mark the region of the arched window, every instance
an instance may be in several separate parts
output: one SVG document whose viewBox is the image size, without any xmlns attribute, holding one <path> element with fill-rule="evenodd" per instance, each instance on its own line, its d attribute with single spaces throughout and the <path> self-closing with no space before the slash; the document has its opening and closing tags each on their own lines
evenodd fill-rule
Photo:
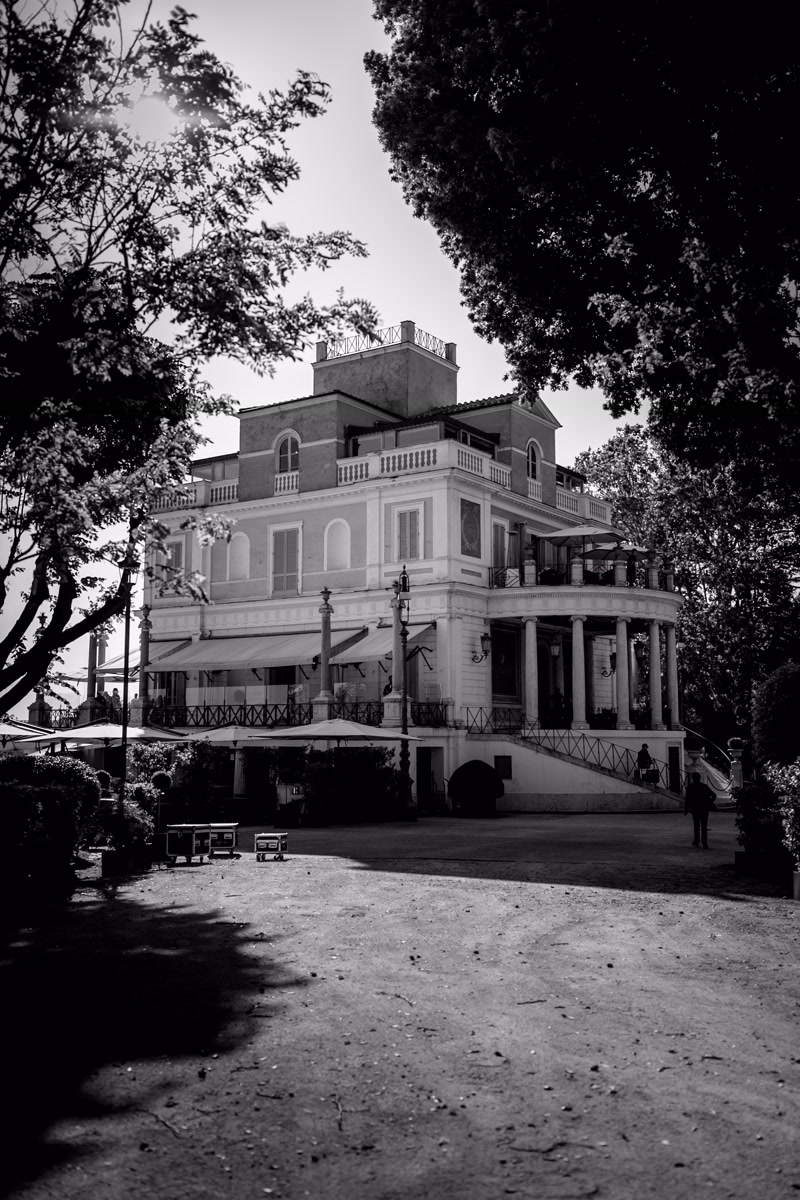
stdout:
<svg viewBox="0 0 800 1200">
<path fill-rule="evenodd" d="M 278 445 L 277 452 L 277 469 L 278 473 L 284 473 L 297 470 L 299 463 L 299 443 L 297 438 L 292 435 L 287 435 L 281 439 Z"/>
<path fill-rule="evenodd" d="M 228 574 L 230 580 L 245 580 L 249 578 L 250 572 L 250 542 L 248 536 L 241 532 L 233 533 L 229 549 Z"/>
<path fill-rule="evenodd" d="M 329 571 L 346 569 L 350 568 L 350 555 L 351 533 L 348 521 L 338 518 L 330 522 L 326 528 L 324 538 L 324 570 Z"/>
<path fill-rule="evenodd" d="M 527 448 L 527 478 L 535 480 L 538 478 L 539 464 L 539 452 L 537 444 L 533 441 L 529 441 Z"/>
</svg>

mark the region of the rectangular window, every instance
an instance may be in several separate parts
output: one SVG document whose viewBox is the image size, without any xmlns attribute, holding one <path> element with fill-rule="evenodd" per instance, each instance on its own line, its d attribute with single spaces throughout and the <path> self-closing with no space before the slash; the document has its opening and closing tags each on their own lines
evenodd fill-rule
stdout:
<svg viewBox="0 0 800 1200">
<path fill-rule="evenodd" d="M 502 780 L 508 780 L 512 779 L 512 757 L 509 755 L 496 755 L 494 758 L 494 766 L 497 773 Z"/>
<path fill-rule="evenodd" d="M 493 522 L 492 529 L 492 564 L 494 568 L 502 568 L 508 566 L 508 528 L 504 523 L 498 522 Z"/>
<path fill-rule="evenodd" d="M 421 555 L 421 508 L 397 511 L 396 520 L 396 561 L 403 562 L 419 559 Z"/>
<path fill-rule="evenodd" d="M 291 595 L 299 593 L 300 570 L 299 556 L 300 536 L 299 527 L 273 530 L 272 579 L 272 595 Z"/>
<path fill-rule="evenodd" d="M 184 545 L 182 541 L 167 542 L 168 554 L 168 566 L 172 572 L 181 572 L 183 569 L 184 555 Z"/>
</svg>

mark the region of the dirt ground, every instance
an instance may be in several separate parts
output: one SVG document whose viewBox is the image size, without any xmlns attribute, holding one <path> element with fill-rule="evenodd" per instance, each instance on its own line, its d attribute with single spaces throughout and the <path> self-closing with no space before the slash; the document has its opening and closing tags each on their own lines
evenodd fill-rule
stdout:
<svg viewBox="0 0 800 1200">
<path fill-rule="evenodd" d="M 787 1197 L 800 1193 L 799 907 L 784 889 L 735 876 L 733 817 L 713 813 L 710 852 L 692 849 L 689 819 L 679 815 L 511 816 L 490 821 L 428 819 L 412 824 L 291 831 L 287 861 L 255 863 L 251 831 L 243 833 L 240 858 L 159 870 L 114 884 L 88 879 L 70 902 L 13 935 L 4 950 L 0 985 L 10 1009 L 5 1022 L 4 1175 L 12 1197 L 115 1200 L 221 1197 L 344 1200 L 493 1200 L 504 1195 L 559 1200 L 575 1197 Z"/>
</svg>

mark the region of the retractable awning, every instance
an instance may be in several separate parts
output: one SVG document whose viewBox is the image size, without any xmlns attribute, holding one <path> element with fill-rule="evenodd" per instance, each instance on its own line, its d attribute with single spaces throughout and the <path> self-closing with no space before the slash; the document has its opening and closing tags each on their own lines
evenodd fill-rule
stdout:
<svg viewBox="0 0 800 1200">
<path fill-rule="evenodd" d="M 186 644 L 187 638 L 177 640 L 149 642 L 148 667 L 179 648 Z M 96 675 L 122 675 L 124 671 L 124 654 L 120 654 L 96 666 Z M 129 653 L 129 668 L 131 672 L 138 671 L 140 660 L 139 646 Z"/>
<path fill-rule="evenodd" d="M 319 632 L 267 636 L 263 637 L 214 638 L 197 641 L 159 662 L 159 670 L 184 672 L 191 670 L 224 670 L 242 668 L 260 669 L 308 664 L 319 656 L 321 636 Z M 331 647 L 341 646 L 355 636 L 357 631 L 352 629 L 331 632 Z"/>
<path fill-rule="evenodd" d="M 331 655 L 331 663 L 338 665 L 344 665 L 369 661 L 374 661 L 392 657 L 393 631 L 391 627 L 373 629 L 362 639 L 346 649 Z M 432 627 L 432 623 L 427 625 L 409 628 L 408 645 L 410 646 Z"/>
</svg>

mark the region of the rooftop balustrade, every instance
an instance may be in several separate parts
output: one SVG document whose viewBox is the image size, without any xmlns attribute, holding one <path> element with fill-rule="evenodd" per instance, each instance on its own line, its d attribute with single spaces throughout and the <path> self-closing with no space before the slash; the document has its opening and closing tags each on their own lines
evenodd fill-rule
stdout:
<svg viewBox="0 0 800 1200">
<path fill-rule="evenodd" d="M 393 477 L 398 475 L 453 468 L 485 479 L 507 489 L 511 487 L 511 468 L 497 462 L 488 455 L 451 439 L 445 439 L 437 442 L 388 450 L 378 451 L 357 457 L 337 460 L 337 482 L 341 486 L 373 479 Z"/>
<path fill-rule="evenodd" d="M 198 479 L 180 489 L 166 490 L 157 493 L 153 506 L 153 512 L 160 512 L 221 505 L 235 502 L 238 498 L 238 479 L 214 481 Z"/>
</svg>

